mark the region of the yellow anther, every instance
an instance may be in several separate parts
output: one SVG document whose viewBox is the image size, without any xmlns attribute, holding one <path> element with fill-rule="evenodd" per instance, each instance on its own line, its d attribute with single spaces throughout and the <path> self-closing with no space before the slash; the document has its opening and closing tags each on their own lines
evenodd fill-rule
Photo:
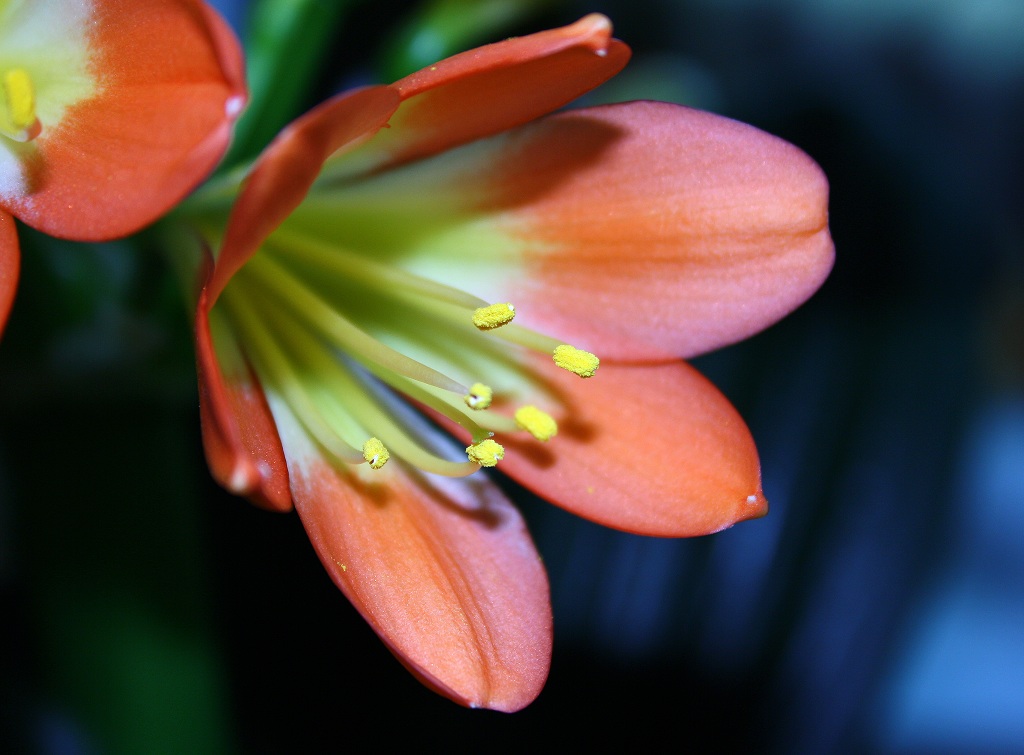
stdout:
<svg viewBox="0 0 1024 755">
<path fill-rule="evenodd" d="M 481 410 L 486 409 L 491 405 L 493 397 L 493 392 L 490 387 L 481 383 L 474 383 L 470 388 L 469 392 L 464 398 L 466 405 L 475 410 Z"/>
<path fill-rule="evenodd" d="M 584 378 L 593 377 L 600 364 L 599 358 L 592 353 L 564 344 L 556 347 L 553 353 L 553 360 L 557 366 Z"/>
<path fill-rule="evenodd" d="M 372 469 L 380 469 L 389 460 L 390 455 L 387 449 L 381 441 L 374 436 L 365 442 L 362 449 L 363 457 Z"/>
<path fill-rule="evenodd" d="M 498 303 L 476 309 L 472 316 L 472 321 L 475 327 L 481 330 L 489 330 L 500 327 L 512 321 L 515 316 L 515 311 L 514 306 L 510 303 Z"/>
<path fill-rule="evenodd" d="M 466 448 L 467 455 L 470 460 L 485 467 L 494 467 L 504 456 L 504 448 L 494 440 L 490 439 L 486 439 L 478 443 L 471 445 Z"/>
<path fill-rule="evenodd" d="M 35 93 L 31 78 L 24 69 L 17 68 L 6 71 L 2 76 L 3 108 L 0 114 L 0 131 L 10 138 L 17 141 L 28 141 L 34 138 L 39 132 L 35 103 Z"/>
<path fill-rule="evenodd" d="M 529 432 L 534 438 L 545 443 L 557 434 L 557 423 L 550 415 L 531 405 L 520 407 L 515 413 L 514 419 L 518 427 Z"/>
</svg>

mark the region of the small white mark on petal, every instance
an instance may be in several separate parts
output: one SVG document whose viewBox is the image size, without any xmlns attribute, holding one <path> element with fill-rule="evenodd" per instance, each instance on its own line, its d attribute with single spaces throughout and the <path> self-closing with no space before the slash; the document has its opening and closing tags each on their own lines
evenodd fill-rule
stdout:
<svg viewBox="0 0 1024 755">
<path fill-rule="evenodd" d="M 239 115 L 244 107 L 246 99 L 243 95 L 236 95 L 227 99 L 225 103 L 225 112 L 227 117 L 232 119 Z"/>
<path fill-rule="evenodd" d="M 246 466 L 242 464 L 237 464 L 233 470 L 230 478 L 228 482 L 228 487 L 233 493 L 240 494 L 246 494 L 249 490 L 250 479 Z"/>
</svg>

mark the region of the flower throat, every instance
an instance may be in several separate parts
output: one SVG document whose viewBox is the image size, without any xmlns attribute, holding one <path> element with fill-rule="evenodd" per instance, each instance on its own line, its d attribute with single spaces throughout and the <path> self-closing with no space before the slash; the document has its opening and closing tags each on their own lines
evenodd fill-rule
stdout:
<svg viewBox="0 0 1024 755">
<path fill-rule="evenodd" d="M 216 336 L 222 316 L 267 390 L 279 396 L 318 444 L 338 461 L 381 469 L 393 455 L 427 472 L 459 477 L 498 463 L 506 453 L 493 435 L 525 431 L 544 443 L 558 435 L 557 423 L 550 414 L 519 396 L 554 405 L 562 403 L 524 358 L 524 351 L 547 353 L 557 366 L 584 378 L 593 377 L 600 363 L 595 355 L 514 323 L 516 311 L 512 303 L 490 304 L 466 292 L 284 227 L 275 232 L 225 289 L 210 318 Z M 408 406 L 407 400 L 460 426 L 471 438 L 464 461 L 450 461 L 433 452 L 430 429 Z M 466 385 L 450 375 L 473 374 L 477 379 Z"/>
</svg>

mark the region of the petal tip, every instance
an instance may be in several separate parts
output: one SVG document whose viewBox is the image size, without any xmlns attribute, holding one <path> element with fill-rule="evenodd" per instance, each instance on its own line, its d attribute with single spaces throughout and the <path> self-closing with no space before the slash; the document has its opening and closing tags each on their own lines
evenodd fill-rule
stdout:
<svg viewBox="0 0 1024 755">
<path fill-rule="evenodd" d="M 565 28 L 568 37 L 578 37 L 588 45 L 594 53 L 601 57 L 607 55 L 612 33 L 612 23 L 608 17 L 599 13 L 591 13 Z"/>
<path fill-rule="evenodd" d="M 733 523 L 762 518 L 768 514 L 769 507 L 768 502 L 760 488 L 754 493 L 747 496 L 745 500 L 739 503 L 736 510 L 736 515 Z"/>
</svg>

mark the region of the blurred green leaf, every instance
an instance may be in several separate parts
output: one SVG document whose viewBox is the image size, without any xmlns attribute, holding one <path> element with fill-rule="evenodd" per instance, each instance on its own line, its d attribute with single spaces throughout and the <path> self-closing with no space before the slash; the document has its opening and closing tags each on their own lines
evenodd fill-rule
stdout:
<svg viewBox="0 0 1024 755">
<path fill-rule="evenodd" d="M 227 167 L 255 155 L 290 121 L 303 109 L 317 80 L 316 70 L 323 60 L 325 51 L 337 32 L 342 16 L 360 0 L 262 0 L 255 3 L 249 20 L 245 43 L 250 102 L 236 128 L 234 143 L 224 163 Z"/>
<path fill-rule="evenodd" d="M 431 0 L 420 6 L 405 23 L 400 26 L 383 50 L 379 67 L 387 81 L 393 81 L 451 55 L 495 39 L 495 35 L 521 21 L 529 15 L 560 0 Z"/>
</svg>

